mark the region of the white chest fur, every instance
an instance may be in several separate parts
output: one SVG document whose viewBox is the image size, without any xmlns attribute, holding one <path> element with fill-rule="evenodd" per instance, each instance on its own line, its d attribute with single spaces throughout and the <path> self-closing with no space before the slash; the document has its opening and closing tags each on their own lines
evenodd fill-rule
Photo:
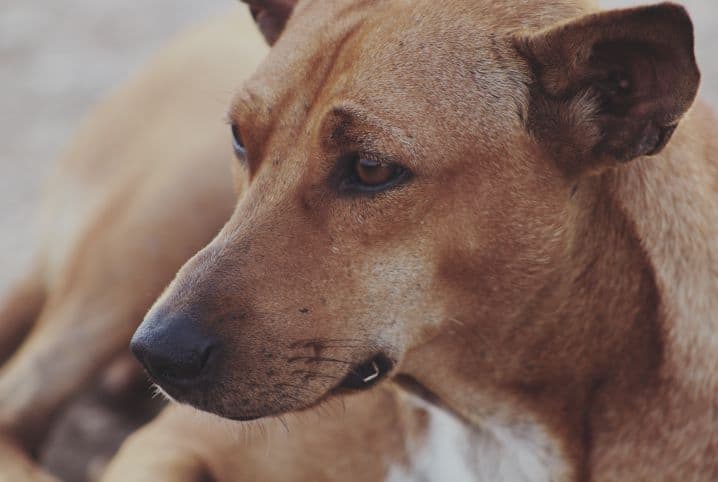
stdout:
<svg viewBox="0 0 718 482">
<path fill-rule="evenodd" d="M 565 468 L 545 433 L 536 425 L 520 425 L 509 426 L 491 422 L 480 430 L 470 427 L 445 410 L 417 399 L 412 403 L 419 403 L 430 416 L 425 437 L 419 441 L 409 441 L 409 466 L 394 465 L 389 472 L 385 482 L 551 482 L 564 480 Z"/>
</svg>

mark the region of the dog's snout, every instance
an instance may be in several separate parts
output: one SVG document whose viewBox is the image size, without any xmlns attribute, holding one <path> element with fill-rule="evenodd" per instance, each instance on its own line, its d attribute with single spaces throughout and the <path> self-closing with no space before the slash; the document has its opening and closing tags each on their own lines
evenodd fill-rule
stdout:
<svg viewBox="0 0 718 482">
<path fill-rule="evenodd" d="M 218 343 L 216 339 L 202 332 L 199 325 L 187 317 L 162 317 L 146 320 L 133 336 L 130 346 L 133 353 L 142 364 L 150 375 L 161 385 L 165 383 L 172 385 L 191 385 L 199 382 L 210 372 L 218 350 Z"/>
</svg>

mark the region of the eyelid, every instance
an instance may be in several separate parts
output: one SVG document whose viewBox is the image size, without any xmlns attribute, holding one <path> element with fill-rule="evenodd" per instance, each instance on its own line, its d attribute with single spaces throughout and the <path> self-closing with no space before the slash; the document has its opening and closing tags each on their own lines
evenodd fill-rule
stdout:
<svg viewBox="0 0 718 482">
<path fill-rule="evenodd" d="M 233 140 L 236 146 L 241 148 L 244 149 L 245 147 L 244 141 L 239 126 L 236 124 L 232 124 L 231 127 L 231 131 L 233 135 Z"/>
<path fill-rule="evenodd" d="M 235 155 L 242 163 L 247 163 L 247 158 L 246 145 L 244 141 L 238 124 L 232 122 L 231 126 L 232 142 Z"/>
<path fill-rule="evenodd" d="M 377 165 L 386 166 L 397 165 L 403 167 L 401 163 L 391 157 L 380 155 L 376 153 L 371 151 L 359 150 L 348 154 L 348 157 L 352 157 L 358 160 L 364 159 L 375 162 Z"/>
</svg>

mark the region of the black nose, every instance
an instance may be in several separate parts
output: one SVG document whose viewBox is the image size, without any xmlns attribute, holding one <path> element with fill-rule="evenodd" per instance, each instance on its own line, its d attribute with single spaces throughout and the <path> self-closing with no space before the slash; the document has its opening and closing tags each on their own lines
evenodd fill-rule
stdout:
<svg viewBox="0 0 718 482">
<path fill-rule="evenodd" d="M 164 383 L 186 386 L 195 384 L 202 380 L 210 371 L 215 360 L 218 346 L 216 339 L 203 333 L 198 323 L 186 317 L 180 316 L 165 317 L 151 315 L 142 324 L 135 333 L 130 344 L 131 350 L 149 373 L 160 385 Z"/>
</svg>

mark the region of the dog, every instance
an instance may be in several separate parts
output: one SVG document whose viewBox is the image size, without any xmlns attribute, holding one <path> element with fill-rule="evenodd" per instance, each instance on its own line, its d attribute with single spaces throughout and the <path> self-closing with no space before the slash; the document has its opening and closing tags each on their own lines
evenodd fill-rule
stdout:
<svg viewBox="0 0 718 482">
<path fill-rule="evenodd" d="M 134 330 L 182 264 L 215 236 L 232 212 L 237 190 L 243 187 L 233 185 L 231 169 L 236 168 L 223 120 L 231 90 L 254 70 L 268 50 L 247 12 L 242 11 L 222 18 L 180 37 L 154 60 L 146 72 L 121 89 L 92 114 L 64 156 L 48 190 L 43 211 L 43 240 L 26 280 L 18 282 L 0 309 L 0 360 L 6 360 L 0 371 L 0 480 L 18 481 L 46 479 L 30 456 L 38 451 L 52 421 L 68 400 L 123 354 L 130 358 L 127 346 Z"/>
<path fill-rule="evenodd" d="M 655 153 L 650 151 L 650 157 L 641 156 L 624 165 L 617 165 L 609 155 L 594 159 L 592 155 L 580 158 L 592 160 L 585 172 L 575 171 L 576 167 L 566 162 L 564 157 L 560 155 L 568 148 L 556 138 L 557 132 L 563 135 L 568 135 L 572 130 L 561 131 L 560 127 L 577 126 L 582 123 L 573 123 L 568 121 L 584 120 L 584 127 L 596 127 L 585 123 L 586 119 L 580 116 L 587 113 L 594 112 L 590 109 L 584 110 L 587 106 L 582 103 L 597 99 L 590 96 L 580 98 L 581 102 L 577 101 L 575 97 L 569 96 L 564 92 L 564 97 L 552 95 L 539 89 L 537 93 L 548 96 L 544 98 L 538 98 L 540 102 L 533 95 L 537 95 L 533 89 L 544 88 L 539 76 L 534 69 L 545 70 L 545 57 L 538 55 L 534 49 L 539 45 L 545 45 L 538 41 L 543 33 L 550 40 L 552 35 L 559 35 L 548 24 L 553 19 L 559 22 L 564 21 L 566 24 L 557 29 L 561 32 L 566 31 L 575 33 L 577 27 L 574 22 L 579 23 L 579 28 L 586 29 L 596 26 L 588 20 L 596 20 L 592 15 L 577 21 L 570 20 L 589 13 L 589 9 L 566 2 L 567 4 L 551 5 L 557 9 L 551 15 L 547 15 L 541 19 L 523 19 L 532 20 L 535 24 L 526 25 L 515 31 L 511 29 L 505 34 L 511 36 L 511 44 L 516 47 L 516 51 L 511 50 L 512 54 L 522 54 L 517 58 L 509 57 L 518 63 L 519 67 L 510 63 L 516 70 L 515 75 L 525 74 L 529 80 L 523 86 L 532 96 L 523 104 L 525 111 L 519 111 L 525 115 L 521 118 L 523 127 L 527 128 L 529 140 L 536 143 L 540 154 L 548 155 L 542 150 L 546 149 L 550 152 L 556 151 L 552 156 L 552 160 L 556 161 L 560 167 L 558 171 L 569 179 L 574 180 L 575 184 L 571 188 L 571 203 L 577 203 L 570 207 L 568 219 L 572 222 L 567 226 L 563 226 L 555 233 L 557 237 L 568 236 L 564 231 L 570 227 L 574 228 L 571 234 L 576 235 L 575 229 L 577 221 L 588 217 L 601 220 L 599 224 L 583 231 L 578 232 L 583 236 L 578 236 L 571 241 L 582 241 L 587 234 L 596 234 L 594 230 L 600 226 L 608 226 L 612 228 L 605 233 L 606 239 L 595 240 L 587 246 L 620 246 L 624 248 L 626 244 L 630 246 L 640 245 L 636 259 L 631 258 L 625 265 L 630 269 L 636 264 L 641 265 L 644 261 L 653 269 L 648 269 L 646 276 L 653 279 L 653 291 L 663 295 L 658 298 L 660 302 L 655 305 L 656 316 L 648 321 L 660 321 L 660 328 L 669 327 L 660 331 L 662 344 L 657 347 L 647 342 L 655 341 L 650 337 L 645 337 L 644 341 L 655 349 L 651 350 L 640 344 L 634 344 L 633 339 L 620 339 L 619 334 L 610 334 L 616 338 L 608 341 L 618 340 L 619 348 L 630 349 L 630 357 L 626 356 L 632 363 L 628 371 L 620 362 L 626 358 L 619 357 L 604 366 L 604 369 L 618 370 L 618 381 L 631 388 L 629 395 L 621 393 L 622 397 L 612 397 L 605 394 L 614 395 L 616 388 L 612 385 L 617 381 L 610 376 L 608 381 L 600 378 L 600 382 L 593 387 L 592 396 L 585 399 L 573 400 L 575 403 L 566 403 L 562 405 L 552 399 L 571 394 L 571 389 L 579 389 L 577 382 L 581 381 L 580 375 L 587 366 L 592 366 L 599 353 L 606 349 L 605 342 L 600 335 L 606 336 L 606 330 L 596 332 L 587 329 L 594 325 L 583 325 L 579 327 L 574 327 L 575 331 L 583 328 L 585 337 L 578 338 L 582 342 L 590 335 L 596 334 L 595 341 L 603 340 L 604 344 L 590 345 L 591 349 L 596 348 L 596 353 L 584 347 L 583 352 L 588 352 L 592 357 L 589 364 L 587 360 L 573 366 L 568 365 L 564 368 L 575 371 L 574 375 L 566 378 L 569 382 L 559 390 L 552 392 L 548 389 L 556 387 L 543 380 L 540 384 L 521 383 L 517 385 L 512 384 L 511 373 L 517 369 L 516 365 L 521 361 L 517 355 L 517 362 L 513 365 L 499 366 L 496 362 L 501 360 L 500 355 L 511 347 L 490 344 L 495 340 L 512 341 L 516 343 L 521 342 L 522 350 L 517 350 L 515 354 L 525 353 L 526 349 L 525 344 L 527 333 L 535 337 L 542 335 L 559 344 L 562 350 L 551 350 L 551 345 L 540 350 L 538 344 L 528 346 L 536 350 L 537 358 L 542 364 L 554 364 L 553 368 L 558 369 L 554 357 L 557 353 L 567 358 L 572 348 L 571 338 L 571 332 L 556 334 L 551 332 L 550 328 L 556 328 L 556 324 L 551 324 L 549 315 L 555 314 L 547 309 L 546 303 L 555 301 L 557 294 L 552 292 L 546 293 L 534 286 L 527 286 L 525 293 L 540 292 L 541 297 L 537 296 L 515 299 L 517 305 L 528 303 L 531 307 L 530 313 L 532 320 L 538 320 L 534 325 L 521 327 L 511 326 L 503 327 L 499 325 L 500 333 L 494 333 L 488 338 L 484 338 L 488 330 L 497 328 L 496 324 L 481 327 L 478 321 L 491 319 L 497 306 L 485 306 L 476 312 L 482 315 L 476 320 L 468 321 L 464 318 L 456 316 L 448 317 L 441 321 L 440 325 L 429 331 L 434 333 L 421 333 L 421 338 L 428 337 L 432 338 L 430 343 L 421 343 L 416 339 L 406 341 L 412 347 L 399 359 L 379 357 L 370 363 L 362 363 L 350 372 L 337 391 L 343 391 L 349 388 L 363 387 L 365 380 L 372 382 L 380 377 L 388 375 L 395 380 L 407 382 L 404 386 L 411 387 L 426 398 L 432 401 L 431 408 L 441 404 L 448 408 L 464 422 L 464 427 L 469 427 L 482 442 L 469 445 L 479 453 L 481 448 L 485 452 L 485 447 L 492 446 L 493 450 L 490 457 L 486 457 L 484 463 L 491 468 L 502 467 L 496 460 L 501 460 L 499 456 L 507 452 L 499 449 L 514 448 L 521 449 L 510 454 L 514 460 L 509 460 L 516 468 L 516 461 L 529 462 L 526 466 L 532 470 L 539 470 L 547 466 L 541 464 L 531 465 L 537 460 L 531 457 L 537 447 L 541 449 L 540 444 L 535 444 L 537 434 L 541 436 L 546 435 L 553 446 L 558 446 L 557 457 L 567 464 L 577 464 L 573 467 L 579 467 L 580 471 L 574 468 L 572 473 L 566 472 L 567 478 L 579 472 L 574 478 L 597 479 L 608 478 L 612 480 L 626 479 L 626 473 L 630 473 L 629 480 L 637 473 L 639 480 L 644 474 L 656 478 L 654 471 L 658 474 L 657 478 L 670 480 L 672 475 L 679 474 L 681 479 L 711 480 L 714 468 L 711 464 L 711 434 L 705 432 L 709 426 L 710 418 L 709 410 L 711 406 L 709 393 L 712 381 L 710 368 L 711 352 L 705 346 L 710 343 L 711 334 L 709 330 L 712 308 L 712 294 L 714 288 L 711 275 L 713 267 L 710 263 L 711 258 L 710 251 L 712 236 L 711 210 L 705 206 L 712 208 L 714 171 L 710 161 L 716 150 L 715 144 L 707 133 L 710 125 L 714 120 L 704 107 L 699 104 L 692 110 L 691 115 L 684 119 L 667 148 L 659 153 L 657 147 Z M 617 278 L 608 275 L 615 272 L 611 268 L 626 258 L 611 261 L 597 256 L 593 262 L 591 270 L 581 271 L 581 276 L 575 282 L 580 282 L 593 288 L 597 288 L 596 292 L 589 293 L 579 290 L 579 298 L 585 302 L 587 297 L 594 296 L 598 298 L 598 293 L 625 288 L 632 277 L 627 280 L 622 280 L 620 286 L 605 287 Z M 283 11 L 279 4 L 263 5 L 254 4 L 253 9 L 258 21 L 273 42 L 279 37 L 279 31 L 286 21 L 283 13 L 292 10 L 285 5 Z M 483 293 L 487 292 L 504 299 L 506 309 L 512 308 L 505 299 L 511 298 L 508 294 L 502 293 L 499 286 L 493 287 L 489 283 L 493 281 L 507 281 L 499 275 L 505 275 L 505 268 L 513 266 L 509 262 L 503 266 L 485 266 L 487 278 L 478 283 L 476 287 L 478 292 Z M 631 373 L 638 370 L 640 363 L 635 363 L 651 352 L 659 354 L 658 361 L 654 366 L 659 375 L 657 381 L 651 379 L 641 380 L 641 383 L 634 383 Z M 587 417 L 586 424 L 581 426 L 578 430 L 588 430 L 588 434 L 584 434 L 583 449 L 586 453 L 584 461 L 575 457 L 576 453 L 580 453 L 582 446 L 569 436 L 573 433 L 568 428 L 577 429 L 570 425 L 572 419 L 569 415 L 575 416 L 574 411 L 586 406 L 592 409 L 584 411 Z M 457 354 L 443 358 L 425 358 L 424 363 L 420 363 L 421 355 L 437 353 L 443 354 L 452 352 L 446 348 L 453 344 L 455 351 L 461 351 L 469 362 L 468 366 L 451 373 L 452 376 L 442 379 L 447 367 L 441 365 L 445 364 L 451 367 L 449 361 L 455 358 Z M 40 298 L 44 298 L 44 290 L 17 290 L 19 294 L 15 297 L 16 303 L 10 306 L 16 308 L 5 312 L 13 314 L 11 320 L 36 318 L 33 314 L 28 315 L 26 311 L 23 316 L 17 316 L 18 313 L 27 310 L 28 303 L 19 301 L 26 300 L 34 300 L 40 291 Z M 556 115 L 563 123 L 556 123 L 557 128 L 552 130 L 549 125 L 542 125 L 538 113 L 533 109 L 542 105 L 547 111 Z M 456 278 L 465 282 L 471 276 L 474 263 L 469 262 L 463 266 L 458 263 L 454 264 L 453 272 L 462 275 Z M 561 414 L 566 416 L 563 422 L 570 427 L 561 429 L 561 420 L 557 421 L 558 416 L 553 417 L 547 416 L 544 409 L 547 404 L 550 408 L 554 403 L 562 406 Z M 484 369 L 495 375 L 483 382 L 487 385 L 475 388 L 476 378 L 464 377 L 474 370 L 480 374 L 485 375 Z M 611 429 L 624 431 L 620 446 L 606 447 L 605 440 L 612 434 Z M 541 373 L 542 365 L 536 366 L 536 359 L 522 368 L 526 377 L 530 375 L 536 376 Z M 589 217 L 585 212 L 586 205 L 599 194 L 607 195 L 607 199 L 593 205 L 598 207 Z M 386 390 L 386 383 L 363 394 L 359 394 L 347 399 L 347 403 L 351 401 L 359 401 L 363 397 L 373 395 L 382 390 Z M 629 410 L 625 407 L 639 407 L 631 416 L 641 420 L 632 420 L 632 424 L 623 424 L 621 418 Z M 472 305 L 476 303 L 476 293 L 471 293 L 462 294 L 461 302 L 467 302 Z M 599 303 L 596 312 L 600 314 L 604 310 L 609 308 L 616 310 L 622 306 L 604 306 L 599 299 L 595 299 L 594 303 Z M 619 86 L 626 85 L 625 79 L 620 78 L 614 79 L 603 79 L 609 87 L 614 82 Z M 539 208 L 525 199 L 520 199 L 521 203 L 516 204 L 527 211 L 531 208 Z M 301 4 L 294 19 L 289 22 L 289 32 L 291 32 L 292 22 L 301 25 L 300 19 Z M 488 206 L 480 206 L 479 213 L 486 217 L 491 214 Z M 539 279 L 542 272 L 529 270 L 531 281 Z M 568 258 L 572 263 L 560 263 L 559 270 L 561 274 L 566 267 L 576 261 L 576 258 Z M 354 214 L 364 214 L 364 216 L 350 216 L 352 220 L 365 222 L 363 218 L 368 213 L 361 211 Z M 479 416 L 469 410 L 461 410 L 467 406 L 477 407 L 481 409 Z M 671 66 L 677 69 L 672 73 L 690 73 L 690 69 L 681 72 L 681 64 L 677 63 Z M 680 13 L 674 13 L 668 17 L 677 23 L 682 18 Z M 535 220 L 531 219 L 530 225 L 533 230 L 523 234 L 533 234 L 541 226 L 532 224 Z M 565 289 L 563 277 L 558 277 L 556 281 L 557 288 Z M 172 424 L 172 415 L 168 415 L 157 421 Z M 237 150 L 241 154 L 244 149 L 244 137 L 240 135 L 242 142 L 238 143 Z M 522 257 L 511 260 L 519 264 L 527 264 L 528 260 Z M 514 254 L 526 255 L 525 251 L 517 251 L 517 245 L 511 244 Z M 618 227 L 625 228 L 616 230 L 616 216 L 620 221 L 629 225 L 631 229 L 618 222 Z M 604 411 L 608 411 L 612 416 L 607 420 L 600 416 Z M 561 57 L 557 56 L 558 60 L 554 67 L 571 64 L 561 62 Z M 541 476 L 541 472 L 533 472 L 530 480 L 539 480 L 536 475 Z M 640 438 L 647 430 L 652 432 L 653 437 Z M 512 18 L 509 14 L 511 9 L 506 7 L 506 17 L 498 17 L 503 19 Z M 386 276 L 393 273 L 388 270 L 383 270 L 379 274 Z M 643 19 L 650 26 L 647 18 L 652 19 L 642 11 Z M 654 421 L 659 417 L 659 423 L 638 424 L 640 422 L 647 422 Z M 686 227 L 687 220 L 696 221 L 696 224 Z M 463 306 L 457 302 L 458 308 L 470 310 L 470 306 Z M 621 448 L 630 447 L 629 453 L 621 453 Z M 521 308 L 526 306 L 514 306 L 515 312 L 522 312 Z M 435 389 L 434 393 L 425 391 L 425 387 L 431 387 Z M 492 370 L 504 371 L 499 378 Z M 595 87 L 585 79 L 587 89 Z M 561 466 L 561 462 L 550 465 L 554 469 Z M 597 131 L 594 141 L 599 138 L 603 131 Z M 676 447 L 682 450 L 671 451 L 665 447 Z M 479 243 L 471 249 L 486 248 Z M 481 242 L 491 245 L 492 239 L 486 239 Z M 619 411 L 606 400 L 613 402 L 619 406 Z M 501 318 L 501 321 L 512 321 L 513 317 Z M 580 137 L 581 141 L 591 142 L 588 137 Z M 445 138 L 456 143 L 456 136 Z M 252 189 L 257 189 L 254 183 L 245 197 L 251 193 Z M 640 310 L 633 309 L 633 314 L 643 314 Z M 518 236 L 518 240 L 527 243 L 527 239 Z M 644 398 L 648 390 L 654 396 Z M 502 9 L 498 6 L 494 6 L 494 13 Z M 432 372 L 427 373 L 427 365 L 431 365 Z M 526 173 L 519 169 L 513 175 Z M 680 434 L 676 433 L 679 426 L 684 431 Z M 641 326 L 630 327 L 640 332 Z M 499 239 L 495 233 L 491 235 L 496 237 L 493 247 Z M 499 84 L 505 79 L 500 77 L 496 79 Z M 385 373 L 389 364 L 392 369 L 389 373 Z M 305 347 L 309 350 L 315 350 L 313 345 Z M 642 317 L 637 316 L 634 320 L 644 321 Z M 657 198 L 645 198 L 649 193 Z M 500 383 L 505 377 L 508 381 L 503 385 Z M 518 190 L 519 194 L 526 195 L 526 191 Z M 527 57 L 533 61 L 523 64 Z M 694 354 L 690 349 L 696 349 L 699 355 Z M 549 173 L 553 173 L 554 166 L 550 166 Z M 540 204 L 545 210 L 551 206 Z M 426 315 L 416 319 L 425 321 Z M 635 109 L 642 114 L 647 114 L 641 109 Z M 534 55 L 539 57 L 542 61 L 534 60 Z M 549 79 L 557 80 L 555 76 L 549 75 Z M 681 119 L 683 112 L 680 112 L 676 117 Z M 511 215 L 516 216 L 516 212 L 508 210 Z M 454 383 L 458 377 L 463 383 Z M 457 393 L 456 387 L 461 387 L 461 393 Z M 604 20 L 603 26 L 606 30 L 605 23 L 614 23 Z M 678 92 L 671 92 L 670 96 L 676 96 Z M 692 96 L 688 96 L 688 105 L 692 100 Z M 461 243 L 457 243 L 458 247 L 467 247 Z M 520 286 L 512 286 L 513 290 L 518 290 Z M 687 418 L 690 422 L 680 426 Z M 684 88 L 690 83 L 680 83 Z M 641 444 L 632 442 L 636 440 L 642 440 Z M 382 234 L 375 231 L 366 234 Z M 609 319 L 613 324 L 620 321 Z M 462 335 L 473 335 L 467 337 L 462 340 Z M 641 356 L 635 357 L 636 349 Z M 624 23 L 618 22 L 619 26 L 625 27 Z M 616 130 L 620 135 L 626 131 Z M 615 141 L 610 147 L 616 149 Z M 567 117 L 567 112 L 576 117 Z M 468 218 L 473 221 L 477 218 L 469 216 Z M 563 308 L 573 307 L 568 303 Z M 691 161 L 686 165 L 680 161 Z M 511 169 L 516 169 L 515 165 L 511 163 Z M 452 233 L 446 233 L 446 237 L 451 237 Z M 614 119 L 617 124 L 622 118 Z M 544 260 L 547 265 L 552 259 Z M 686 253 L 680 250 L 686 246 Z M 632 293 L 628 288 L 626 296 Z M 425 361 L 430 359 L 433 363 L 429 364 Z M 635 276 L 632 269 L 627 271 Z M 666 132 L 663 137 L 671 137 Z M 681 290 L 677 290 L 676 286 L 682 286 Z M 539 330 L 549 330 L 548 334 Z M 521 413 L 517 415 L 517 405 Z M 538 462 L 548 462 L 545 458 Z M 670 250 L 664 249 L 668 246 L 672 246 Z M 399 270 L 394 276 L 402 274 Z M 667 299 L 673 301 L 669 306 Z M 613 201 L 606 206 L 607 200 Z M 558 243 L 563 239 L 558 239 L 554 241 Z M 340 347 L 329 347 L 333 349 L 340 349 Z M 412 373 L 422 375 L 414 377 Z M 594 427 L 600 421 L 598 429 Z M 648 464 L 657 464 L 650 468 Z M 658 197 L 664 202 L 657 202 Z M 604 280 L 603 284 L 595 281 Z M 457 338 L 463 343 L 456 343 Z M 615 472 L 606 473 L 607 469 Z M 559 12 L 558 7 L 565 8 Z M 468 412 L 469 417 L 462 416 Z M 541 155 L 536 157 L 545 160 Z M 688 254 L 699 254 L 693 257 Z M 508 202 L 504 194 L 503 200 Z M 437 361 L 442 362 L 435 367 Z M 598 120 L 606 121 L 605 117 Z M 577 254 L 573 251 L 568 250 L 572 254 Z M 416 118 L 410 118 L 416 123 Z M 570 91 L 573 96 L 577 93 Z M 473 183 L 479 182 L 474 178 Z M 612 465 L 613 461 L 620 462 Z M 660 27 L 664 25 L 658 21 Z M 563 46 L 563 42 L 556 42 Z M 576 144 L 571 148 L 578 148 Z M 514 157 L 507 157 L 515 161 Z M 240 173 L 240 180 L 244 178 Z M 489 186 L 496 190 L 496 186 Z M 503 246 L 504 250 L 510 246 Z M 26 285 L 33 286 L 33 282 Z M 607 300 L 614 301 L 614 297 Z M 550 463 L 555 459 L 548 459 Z M 441 102 L 446 100 L 440 97 Z M 544 21 L 547 25 L 540 24 Z M 639 34 L 641 29 L 636 29 Z M 635 55 L 631 60 L 636 60 Z M 693 298 L 688 298 L 689 293 Z M 594 411 L 598 410 L 599 416 Z M 668 29 L 669 33 L 674 29 Z M 499 49 L 495 52 L 503 52 Z M 676 60 L 669 56 L 670 60 Z M 660 77 L 662 81 L 666 77 Z M 624 100 L 630 100 L 629 96 Z M 447 297 L 447 301 L 453 300 Z M 470 342 L 476 342 L 470 346 Z M 549 416 L 553 413 L 549 410 Z M 632 86 L 629 81 L 628 87 Z M 577 246 L 572 243 L 571 247 Z M 567 327 L 561 326 L 562 330 Z M 599 463 L 602 459 L 604 464 Z M 520 244 L 518 246 L 528 247 Z M 402 287 L 391 287 L 395 289 Z M 630 52 L 630 48 L 625 51 Z M 654 112 L 649 109 L 649 113 Z M 537 314 L 542 316 L 533 316 Z"/>
<path fill-rule="evenodd" d="M 670 3 L 605 12 L 579 0 L 320 1 L 249 0 L 250 9 L 272 50 L 232 101 L 229 116 L 241 182 L 248 182 L 230 219 L 213 241 L 185 264 L 135 332 L 130 346 L 154 382 L 172 399 L 228 419 L 244 421 L 306 411 L 356 392 L 383 390 L 387 380 L 397 381 L 434 407 L 441 406 L 469 432 L 456 445 L 464 480 L 558 481 L 715 480 L 718 476 L 716 420 L 718 277 L 718 186 L 716 118 L 701 102 L 693 106 L 700 82 L 690 18 L 682 7 Z M 411 474 L 412 460 L 404 466 L 406 480 L 433 480 L 425 473 Z M 361 470 L 354 466 L 341 480 L 351 480 Z"/>
</svg>

